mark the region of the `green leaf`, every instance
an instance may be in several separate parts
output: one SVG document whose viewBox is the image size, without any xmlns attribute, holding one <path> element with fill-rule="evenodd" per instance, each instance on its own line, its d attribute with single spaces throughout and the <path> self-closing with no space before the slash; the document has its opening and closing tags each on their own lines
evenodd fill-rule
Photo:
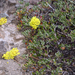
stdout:
<svg viewBox="0 0 75 75">
<path fill-rule="evenodd" d="M 50 65 L 46 65 L 48 69 L 51 69 L 51 66 Z"/>
<path fill-rule="evenodd" d="M 72 30 L 70 34 L 67 35 L 70 36 L 72 40 L 72 43 L 75 39 L 75 30 Z"/>
<path fill-rule="evenodd" d="M 23 32 L 21 33 L 27 37 L 30 35 L 31 30 L 26 30 Z"/>
</svg>

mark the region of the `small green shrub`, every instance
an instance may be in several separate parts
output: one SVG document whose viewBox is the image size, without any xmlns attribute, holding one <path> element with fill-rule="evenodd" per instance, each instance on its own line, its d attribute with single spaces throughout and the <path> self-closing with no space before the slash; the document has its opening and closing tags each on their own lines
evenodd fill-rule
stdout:
<svg viewBox="0 0 75 75">
<path fill-rule="evenodd" d="M 27 46 L 27 51 L 29 51 L 29 61 L 26 63 L 25 68 L 26 66 L 26 70 L 29 65 L 31 69 L 34 65 L 34 69 L 32 69 L 33 71 L 33 75 L 46 75 L 48 72 L 52 74 L 50 75 L 62 75 L 63 69 L 63 67 L 62 69 L 64 63 L 68 63 L 65 65 L 71 64 L 71 60 L 67 61 L 67 57 L 69 57 L 70 52 L 73 50 L 75 41 L 75 12 L 74 14 L 75 8 L 73 0 L 72 1 L 68 0 L 58 0 L 54 1 L 48 0 L 48 2 L 45 1 L 39 2 L 37 6 L 34 5 L 34 7 L 28 10 L 25 8 L 18 11 L 19 25 L 18 24 L 19 29 L 25 37 L 25 40 L 24 40 Z M 31 28 L 34 26 L 31 27 L 29 23 L 32 20 L 30 19 L 34 16 L 35 16 L 40 19 L 40 23 L 41 22 L 39 26 L 35 29 Z M 54 8 L 51 8 L 49 4 L 51 4 L 51 1 Z M 28 5 L 30 4 L 26 4 L 26 8 Z M 39 4 L 40 6 L 40 7 L 38 6 Z M 73 56 L 72 56 L 73 58 L 75 57 Z M 36 14 L 33 13 L 35 12 Z M 41 15 L 42 13 L 42 17 Z M 53 9 L 55 10 L 52 10 Z"/>
</svg>

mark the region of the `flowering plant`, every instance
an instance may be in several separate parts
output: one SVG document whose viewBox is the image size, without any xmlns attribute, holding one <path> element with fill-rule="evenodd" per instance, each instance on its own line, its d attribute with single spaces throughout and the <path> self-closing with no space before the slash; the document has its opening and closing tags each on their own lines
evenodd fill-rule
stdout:
<svg viewBox="0 0 75 75">
<path fill-rule="evenodd" d="M 7 21 L 6 17 L 4 17 L 0 19 L 0 25 L 2 25 L 6 23 L 7 23 Z"/>
<path fill-rule="evenodd" d="M 21 53 L 17 51 L 20 51 L 16 48 L 14 48 L 11 50 L 6 52 L 6 54 L 3 54 L 2 58 L 9 60 L 10 59 L 15 59 L 13 58 Z"/>
<path fill-rule="evenodd" d="M 26 71 L 32 71 L 31 75 L 44 75 L 48 74 L 55 75 L 62 75 L 64 71 L 67 71 L 69 75 L 70 71 L 63 68 L 65 67 L 65 66 L 69 67 L 70 66 L 75 67 L 72 64 L 75 60 L 73 57 L 74 57 L 74 53 L 75 45 L 74 47 L 75 41 L 75 16 L 74 10 L 75 11 L 74 5 L 74 0 L 47 0 L 47 3 L 46 0 L 44 1 L 39 2 L 37 6 L 35 5 L 30 9 L 28 9 L 29 5 L 29 3 L 25 3 L 25 5 L 26 9 L 20 9 L 19 12 L 18 18 L 21 29 L 20 32 L 22 31 L 22 33 L 25 37 L 26 38 L 22 41 L 26 44 L 26 48 L 27 54 L 24 54 L 23 57 L 27 59 L 27 62 L 23 66 Z M 37 17 L 38 15 L 40 19 L 40 21 L 36 19 Z M 20 12 L 21 10 L 25 12 L 24 14 Z M 29 25 L 34 29 L 35 30 L 30 29 Z M 73 73 L 74 70 L 71 67 L 72 71 L 71 73 Z M 31 21 L 30 22 L 30 17 L 33 16 L 31 19 Z M 39 4 L 39 8 L 38 6 Z M 22 27 L 21 25 L 22 23 Z M 40 27 L 39 25 L 40 23 Z M 40 28 L 37 28 L 38 27 Z M 73 59 L 70 59 L 71 58 Z M 64 67 L 63 66 L 64 64 Z"/>
<path fill-rule="evenodd" d="M 37 29 L 38 25 L 40 24 L 40 20 L 37 18 L 35 17 L 37 16 L 33 17 L 32 18 L 30 22 L 29 21 L 30 25 L 31 26 L 33 27 L 33 29 Z"/>
</svg>

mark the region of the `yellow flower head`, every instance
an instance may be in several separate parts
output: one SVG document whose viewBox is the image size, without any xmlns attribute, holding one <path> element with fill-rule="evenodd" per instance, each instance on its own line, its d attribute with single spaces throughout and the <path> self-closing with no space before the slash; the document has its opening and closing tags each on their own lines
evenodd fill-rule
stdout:
<svg viewBox="0 0 75 75">
<path fill-rule="evenodd" d="M 2 25 L 6 23 L 7 23 L 7 21 L 6 17 L 4 17 L 0 19 L 0 25 Z"/>
<path fill-rule="evenodd" d="M 2 58 L 7 59 L 15 59 L 13 58 L 21 53 L 17 51 L 20 51 L 16 48 L 14 48 L 11 50 L 6 52 L 6 54 L 3 54 Z"/>
<path fill-rule="evenodd" d="M 38 25 L 40 24 L 40 20 L 37 18 L 35 17 L 37 16 L 33 17 L 32 18 L 30 22 L 29 21 L 30 25 L 31 26 L 33 27 L 33 29 L 37 29 Z"/>
</svg>

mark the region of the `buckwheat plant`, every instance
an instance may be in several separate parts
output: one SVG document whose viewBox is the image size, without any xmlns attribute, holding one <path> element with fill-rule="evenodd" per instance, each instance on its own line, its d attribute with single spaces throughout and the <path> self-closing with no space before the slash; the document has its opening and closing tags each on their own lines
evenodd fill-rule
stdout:
<svg viewBox="0 0 75 75">
<path fill-rule="evenodd" d="M 38 25 L 40 24 L 40 20 L 37 18 L 35 17 L 37 16 L 33 17 L 32 18 L 30 22 L 29 21 L 30 25 L 31 26 L 33 27 L 33 29 L 37 29 Z"/>
<path fill-rule="evenodd" d="M 7 21 L 6 17 L 4 17 L 0 19 L 0 25 L 2 25 L 6 23 L 7 23 Z"/>
<path fill-rule="evenodd" d="M 11 49 L 13 50 L 8 51 L 4 54 L 3 54 L 2 58 L 9 60 L 10 59 L 14 59 L 14 57 L 20 54 L 19 50 L 16 48 Z"/>
</svg>

